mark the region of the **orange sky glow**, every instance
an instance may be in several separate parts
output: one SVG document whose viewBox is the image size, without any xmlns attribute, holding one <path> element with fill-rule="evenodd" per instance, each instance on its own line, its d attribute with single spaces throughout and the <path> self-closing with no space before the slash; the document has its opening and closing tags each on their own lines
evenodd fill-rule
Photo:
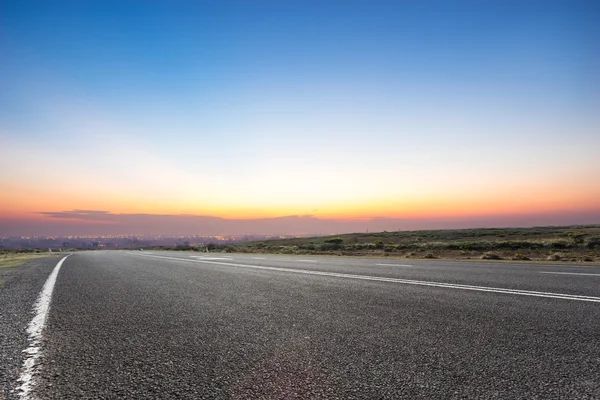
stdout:
<svg viewBox="0 0 600 400">
<path fill-rule="evenodd" d="M 506 5 L 510 12 L 495 12 L 498 4 L 476 3 L 463 15 L 453 8 L 415 7 L 406 2 L 390 2 L 394 12 L 368 2 L 346 5 L 330 4 L 336 23 L 312 11 L 303 15 L 304 4 L 277 3 L 290 25 L 261 9 L 261 4 L 237 5 L 246 11 L 234 18 L 212 18 L 202 2 L 189 2 L 191 19 L 175 5 L 147 20 L 136 18 L 132 25 L 86 8 L 86 1 L 57 11 L 52 2 L 33 12 L 25 5 L 12 7 L 0 16 L 6 40 L 0 40 L 0 148 L 0 235 L 94 231 L 94 223 L 103 231 L 128 233 L 264 231 L 275 233 L 320 232 L 374 229 L 407 229 L 600 223 L 600 111 L 597 22 L 593 14 L 566 3 L 557 9 Z M 215 38 L 215 42 L 198 45 L 197 38 Z M 88 18 L 101 21 L 95 26 L 82 23 Z M 278 224 L 266 220 L 294 216 Z M 207 23 L 189 23 L 195 18 L 207 18 Z M 229 221 L 212 224 L 210 217 Z M 223 5 L 223 16 L 233 11 Z"/>
</svg>

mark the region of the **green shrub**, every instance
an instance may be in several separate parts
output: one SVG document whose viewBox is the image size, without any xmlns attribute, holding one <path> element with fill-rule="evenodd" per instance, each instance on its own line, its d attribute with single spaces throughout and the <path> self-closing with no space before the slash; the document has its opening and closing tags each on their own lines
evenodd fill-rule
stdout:
<svg viewBox="0 0 600 400">
<path fill-rule="evenodd" d="M 316 250 L 316 246 L 314 242 L 310 242 L 302 248 L 304 248 L 304 249 L 313 251 Z"/>
<path fill-rule="evenodd" d="M 585 239 L 585 245 L 589 248 L 594 248 L 599 247 L 600 249 L 600 235 L 593 235 L 595 236 L 591 236 Z"/>
<path fill-rule="evenodd" d="M 550 239 L 552 240 L 548 240 L 544 241 L 544 245 L 547 247 L 554 249 L 566 249 L 570 247 L 571 247 L 574 242 L 572 240 L 562 239 Z"/>
<path fill-rule="evenodd" d="M 285 254 L 296 254 L 298 251 L 298 246 L 280 246 L 278 252 L 278 253 Z"/>
<path fill-rule="evenodd" d="M 333 238 L 327 239 L 325 240 L 323 245 L 321 245 L 321 250 L 327 251 L 328 250 L 339 250 L 344 248 L 343 242 L 344 243 L 343 239 L 338 237 L 339 238 Z"/>
<path fill-rule="evenodd" d="M 460 244 L 460 249 L 465 250 L 487 251 L 488 250 L 494 249 L 495 247 L 494 243 L 493 243 L 489 241 L 485 241 L 481 240 L 483 241 L 469 242 L 464 242 Z"/>
<path fill-rule="evenodd" d="M 496 242 L 495 247 L 497 249 L 515 250 L 537 248 L 541 246 L 541 243 L 531 242 L 533 241 L 519 240 L 512 240 L 508 241 L 502 241 Z"/>
</svg>

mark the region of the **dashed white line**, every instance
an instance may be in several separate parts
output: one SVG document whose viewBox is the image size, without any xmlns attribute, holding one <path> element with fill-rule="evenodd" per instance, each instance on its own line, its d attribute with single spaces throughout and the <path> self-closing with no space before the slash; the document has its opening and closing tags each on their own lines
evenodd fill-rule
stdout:
<svg viewBox="0 0 600 400">
<path fill-rule="evenodd" d="M 259 260 L 264 260 L 267 258 L 261 257 L 252 257 L 252 259 Z"/>
<path fill-rule="evenodd" d="M 428 281 L 423 281 L 362 275 L 358 275 L 320 271 L 275 267 L 261 266 L 244 264 L 217 262 L 219 261 L 193 260 L 161 256 L 154 256 L 150 255 L 150 257 L 173 260 L 183 262 L 195 262 L 235 267 L 266 270 L 282 272 L 334 277 L 352 279 L 387 282 L 394 283 L 424 286 L 457 289 L 486 292 L 507 294 L 527 296 L 593 302 L 600 303 L 600 297 L 576 295 L 561 293 L 535 291 L 481 286 Z M 136 253 L 129 253 L 127 254 L 140 255 Z"/>
<path fill-rule="evenodd" d="M 30 322 L 27 328 L 29 347 L 23 352 L 28 354 L 23 363 L 22 372 L 19 380 L 22 384 L 17 388 L 18 394 L 22 399 L 31 399 L 30 394 L 35 384 L 33 377 L 35 370 L 37 361 L 40 356 L 41 350 L 41 342 L 42 334 L 47 318 L 53 291 L 60 268 L 68 256 L 68 254 L 58 262 L 46 281 L 34 306 L 35 316 Z"/>
<path fill-rule="evenodd" d="M 541 271 L 538 273 L 546 274 L 550 274 L 569 275 L 573 275 L 592 276 L 596 276 L 600 277 L 600 274 L 588 273 L 584 273 L 564 272 L 557 272 L 545 271 Z"/>
<path fill-rule="evenodd" d="M 402 264 L 388 264 L 382 263 L 380 264 L 375 264 L 378 266 L 389 266 L 406 267 L 412 267 L 412 265 Z"/>
<path fill-rule="evenodd" d="M 298 262 L 306 262 L 311 263 L 315 263 L 318 261 L 312 260 L 295 260 Z"/>
</svg>

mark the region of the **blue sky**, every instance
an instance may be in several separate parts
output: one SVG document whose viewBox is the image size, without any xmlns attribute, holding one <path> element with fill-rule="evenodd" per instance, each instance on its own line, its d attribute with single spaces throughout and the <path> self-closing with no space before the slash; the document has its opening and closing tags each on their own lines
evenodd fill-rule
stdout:
<svg viewBox="0 0 600 400">
<path fill-rule="evenodd" d="M 537 207 L 544 196 L 543 212 L 594 209 L 593 197 L 600 194 L 598 152 L 600 141 L 599 29 L 600 5 L 589 1 L 37 1 L 2 1 L 0 9 L 0 141 L 10 153 L 0 164 L 12 172 L 0 182 L 21 194 L 1 199 L 5 213 L 94 209 L 118 212 L 151 212 L 247 217 L 304 214 L 344 217 L 454 215 L 472 207 L 487 215 Z M 68 185 L 43 186 L 54 176 L 72 173 L 78 178 L 93 176 L 97 184 L 76 195 Z M 56 199 L 46 210 L 23 197 L 49 195 Z M 557 181 L 564 182 L 566 194 L 552 192 Z M 188 186 L 190 181 L 201 182 L 202 188 Z M 516 194 L 526 197 L 513 204 Z M 343 201 L 342 212 L 333 209 Z"/>
</svg>

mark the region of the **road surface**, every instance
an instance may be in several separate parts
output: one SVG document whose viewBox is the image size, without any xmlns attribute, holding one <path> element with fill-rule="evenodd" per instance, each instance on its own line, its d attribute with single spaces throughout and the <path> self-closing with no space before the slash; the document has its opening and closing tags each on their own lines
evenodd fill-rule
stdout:
<svg viewBox="0 0 600 400">
<path fill-rule="evenodd" d="M 98 251 L 73 254 L 65 260 L 58 274 L 40 344 L 41 355 L 36 361 L 34 384 L 26 397 L 44 399 L 105 399 L 128 398 L 195 399 L 518 399 L 600 399 L 600 266 L 589 266 L 431 261 L 303 256 L 142 251 Z"/>
</svg>

